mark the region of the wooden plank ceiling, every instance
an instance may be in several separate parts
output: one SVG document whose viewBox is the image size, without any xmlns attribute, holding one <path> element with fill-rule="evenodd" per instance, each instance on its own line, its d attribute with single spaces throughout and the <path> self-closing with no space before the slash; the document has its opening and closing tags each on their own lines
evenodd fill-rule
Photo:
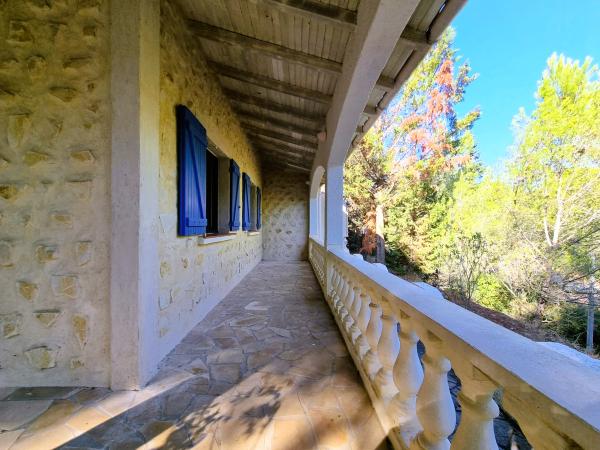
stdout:
<svg viewBox="0 0 600 450">
<path fill-rule="evenodd" d="M 264 161 L 302 171 L 310 171 L 317 148 L 317 134 L 324 129 L 325 118 L 331 103 L 337 80 L 341 72 L 346 49 L 355 27 L 359 0 L 179 0 L 189 20 L 190 27 L 199 40 L 206 57 L 216 73 L 251 142 Z M 371 94 L 355 134 L 355 143 L 371 125 L 416 65 L 424 56 L 436 36 L 431 36 L 431 28 L 443 7 L 453 0 L 422 0 L 397 44 L 394 52 Z"/>
</svg>

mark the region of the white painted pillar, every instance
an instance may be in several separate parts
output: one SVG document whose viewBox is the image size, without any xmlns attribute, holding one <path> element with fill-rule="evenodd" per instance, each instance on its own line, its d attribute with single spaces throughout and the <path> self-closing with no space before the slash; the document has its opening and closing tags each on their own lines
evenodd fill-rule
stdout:
<svg viewBox="0 0 600 450">
<path fill-rule="evenodd" d="M 401 33 L 418 4 L 418 0 L 362 0 L 358 11 L 357 25 L 346 51 L 342 72 L 338 80 L 331 105 L 326 117 L 326 133 L 322 135 L 313 167 L 326 166 L 326 234 L 325 243 L 327 248 L 336 247 L 345 248 L 345 219 L 343 209 L 343 166 L 361 115 L 368 101 L 370 94 L 395 47 Z"/>
<path fill-rule="evenodd" d="M 318 204 L 319 212 L 318 237 L 319 235 L 320 242 L 325 243 L 325 224 L 326 208 L 325 189 L 325 185 L 322 185 L 322 189 L 319 190 Z"/>
<path fill-rule="evenodd" d="M 157 316 L 159 271 L 158 244 L 159 92 L 160 20 L 160 0 L 111 1 L 111 88 L 112 122 L 111 196 L 112 201 L 111 278 L 111 388 L 116 389 L 135 389 L 144 385 L 156 370 L 151 354 Z"/>
<path fill-rule="evenodd" d="M 319 232 L 319 194 L 313 197 L 312 194 L 309 199 L 309 236 L 317 239 Z"/>
<path fill-rule="evenodd" d="M 394 49 L 403 29 L 408 22 L 418 3 L 418 0 L 363 0 L 360 4 L 357 19 L 357 26 L 345 53 L 343 68 L 335 89 L 332 105 L 326 117 L 326 139 L 323 146 L 319 145 L 319 152 L 323 152 L 327 155 L 317 155 L 326 158 L 328 175 L 331 165 L 343 164 L 349 151 L 357 124 L 368 100 L 371 92 Z"/>
<path fill-rule="evenodd" d="M 321 209 L 321 183 L 323 175 L 325 171 L 323 167 L 319 166 L 311 173 L 309 200 L 310 198 L 309 207 L 309 236 L 315 238 L 321 242 L 324 242 L 324 237 L 321 232 L 321 224 L 322 220 Z"/>
<path fill-rule="evenodd" d="M 326 202 L 325 225 L 325 242 L 326 248 L 330 248 L 334 247 L 345 248 L 344 212 L 343 209 L 344 204 L 343 193 L 343 164 L 335 166 L 331 166 L 327 168 L 326 177 L 326 185 L 325 194 Z"/>
</svg>

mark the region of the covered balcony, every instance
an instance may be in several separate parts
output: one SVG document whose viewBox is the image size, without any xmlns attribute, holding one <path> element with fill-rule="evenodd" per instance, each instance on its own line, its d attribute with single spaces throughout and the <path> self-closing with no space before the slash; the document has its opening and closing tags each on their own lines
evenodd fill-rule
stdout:
<svg viewBox="0 0 600 450">
<path fill-rule="evenodd" d="M 162 362 L 158 373 L 147 387 L 139 391 L 111 391 L 105 388 L 46 388 L 14 390 L 2 405 L 14 405 L 11 421 L 26 420 L 30 421 L 11 449 L 51 448 L 184 448 L 223 449 L 384 448 L 385 436 L 322 295 L 320 288 L 308 262 L 262 262 L 216 307 L 208 314 Z"/>
<path fill-rule="evenodd" d="M 0 140 L 0 325 L 0 449 L 74 448 L 323 449 L 600 449 L 600 384 L 595 370 L 449 303 L 430 285 L 405 281 L 346 251 L 343 185 L 343 162 L 464 4 L 463 0 L 154 0 L 51 2 L 8 0 L 0 3 Z"/>
</svg>

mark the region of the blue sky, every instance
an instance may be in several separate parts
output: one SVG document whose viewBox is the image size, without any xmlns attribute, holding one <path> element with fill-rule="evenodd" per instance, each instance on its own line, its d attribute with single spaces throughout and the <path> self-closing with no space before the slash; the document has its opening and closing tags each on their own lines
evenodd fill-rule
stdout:
<svg viewBox="0 0 600 450">
<path fill-rule="evenodd" d="M 506 0 L 494 2 L 490 0 L 469 0 L 452 24 L 457 33 L 455 44 L 463 58 L 469 61 L 474 72 L 479 73 L 479 77 L 467 90 L 465 100 L 458 108 L 459 115 L 478 105 L 482 109 L 482 116 L 473 127 L 482 161 L 490 165 L 496 165 L 508 155 L 507 147 L 512 144 L 513 138 L 510 128 L 512 118 L 522 105 L 530 114 L 535 105 L 534 93 L 548 57 L 554 52 L 563 53 L 570 58 L 582 60 L 587 56 L 591 56 L 596 64 L 600 64 L 600 0 Z"/>
</svg>

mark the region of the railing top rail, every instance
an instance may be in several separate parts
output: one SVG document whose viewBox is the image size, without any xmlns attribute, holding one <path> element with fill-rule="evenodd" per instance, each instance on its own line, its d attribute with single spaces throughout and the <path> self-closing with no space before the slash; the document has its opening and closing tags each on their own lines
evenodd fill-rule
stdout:
<svg viewBox="0 0 600 450">
<path fill-rule="evenodd" d="M 329 249 L 328 253 L 352 268 L 372 288 L 377 290 L 386 298 L 393 309 L 402 310 L 446 342 L 452 339 L 452 345 L 448 347 L 449 357 L 463 355 L 468 352 L 470 362 L 497 382 L 506 390 L 529 402 L 538 403 L 540 408 L 551 408 L 548 410 L 539 410 L 541 414 L 554 416 L 562 422 L 552 424 L 566 435 L 582 432 L 596 442 L 600 432 L 600 376 L 598 372 L 582 363 L 543 346 L 452 303 L 433 298 L 424 288 L 388 273 L 359 258 L 352 256 L 342 249 Z M 313 240 L 314 244 L 323 247 L 320 243 Z"/>
</svg>

